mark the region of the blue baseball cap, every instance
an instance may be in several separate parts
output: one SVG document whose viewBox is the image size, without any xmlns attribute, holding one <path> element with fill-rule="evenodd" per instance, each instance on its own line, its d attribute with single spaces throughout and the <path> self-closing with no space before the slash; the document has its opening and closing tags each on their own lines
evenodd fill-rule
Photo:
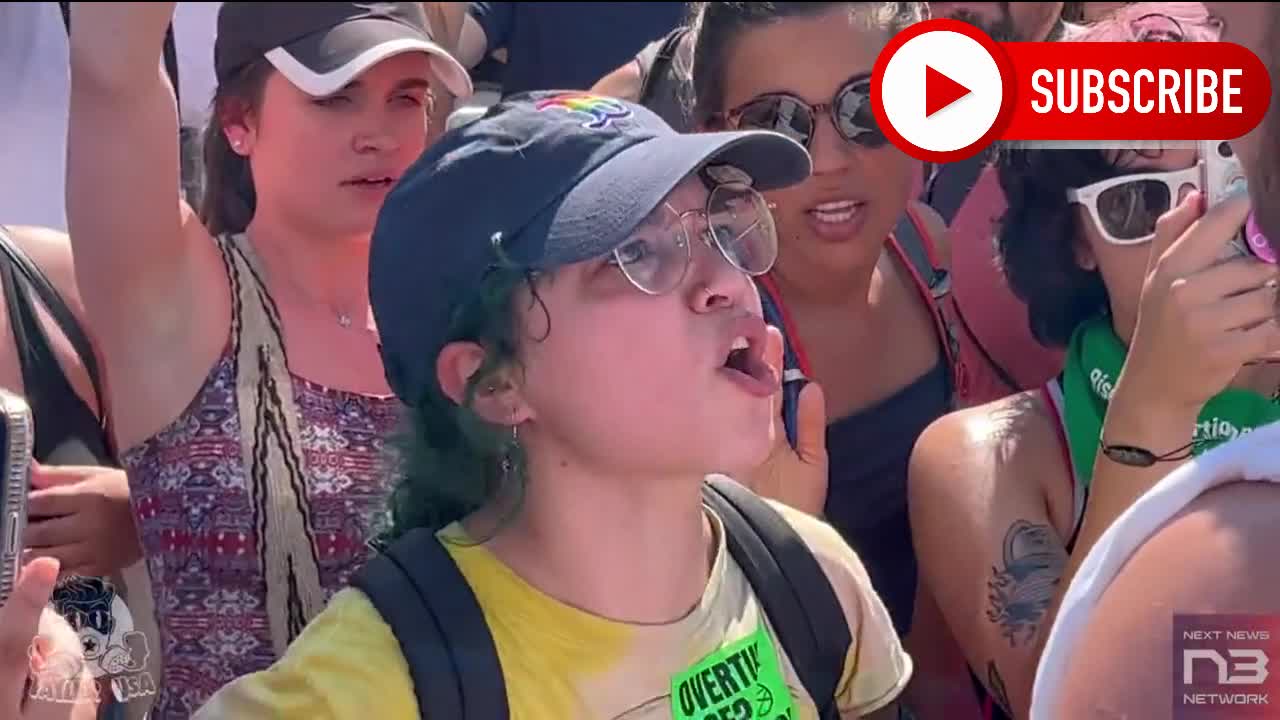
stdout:
<svg viewBox="0 0 1280 720">
<path fill-rule="evenodd" d="M 402 401 L 417 406 L 436 383 L 435 358 L 445 344 L 456 309 L 473 297 L 488 271 L 507 263 L 535 271 L 552 269 L 606 255 L 620 245 L 687 176 L 705 169 L 705 176 L 748 180 L 755 189 L 765 191 L 796 184 L 811 174 L 811 159 L 804 147 L 781 134 L 763 131 L 680 134 L 649 109 L 633 103 L 582 92 L 540 91 L 509 96 L 472 123 L 447 133 L 410 167 L 385 200 L 372 237 L 369 284 L 372 308 L 381 338 L 381 351 L 389 385 Z"/>
</svg>

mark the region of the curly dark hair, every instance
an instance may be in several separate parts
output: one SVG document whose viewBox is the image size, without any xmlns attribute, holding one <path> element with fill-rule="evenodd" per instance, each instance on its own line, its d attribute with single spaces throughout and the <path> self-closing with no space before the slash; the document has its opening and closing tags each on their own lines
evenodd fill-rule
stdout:
<svg viewBox="0 0 1280 720">
<path fill-rule="evenodd" d="M 530 271 L 513 267 L 492 270 L 482 282 L 473 299 L 455 312 L 447 342 L 475 342 L 486 350 L 485 362 L 468 380 L 464 402 L 456 405 L 437 384 L 409 405 L 407 429 L 396 440 L 401 480 L 390 496 L 391 526 L 374 541 L 381 546 L 417 527 L 437 531 L 473 513 L 513 485 L 520 497 L 526 480 L 524 452 L 513 439 L 510 427 L 488 423 L 470 408 L 477 391 L 504 369 L 518 368 L 518 353 L 523 340 L 520 319 L 522 289 L 529 289 L 533 309 L 547 311 L 536 291 L 537 277 Z M 436 357 L 422 358 L 434 368 Z"/>
<path fill-rule="evenodd" d="M 1037 341 L 1052 347 L 1065 347 L 1079 324 L 1109 310 L 1109 298 L 1100 272 L 1080 267 L 1077 256 L 1080 217 L 1066 198 L 1067 189 L 1082 187 L 1119 174 L 1114 157 L 1100 150 L 1003 149 L 998 156 L 997 167 L 1007 206 L 996 237 L 997 258 L 1013 293 L 1027 304 L 1030 329 Z"/>
</svg>

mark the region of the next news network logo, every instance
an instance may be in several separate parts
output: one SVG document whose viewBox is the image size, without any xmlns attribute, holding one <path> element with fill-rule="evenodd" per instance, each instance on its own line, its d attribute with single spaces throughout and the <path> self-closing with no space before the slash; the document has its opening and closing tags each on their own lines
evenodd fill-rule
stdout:
<svg viewBox="0 0 1280 720">
<path fill-rule="evenodd" d="M 1280 658 L 1280 615 L 1175 615 L 1173 625 L 1173 720 L 1248 720 L 1280 717 L 1280 677 L 1272 673 L 1272 658 Z"/>
</svg>

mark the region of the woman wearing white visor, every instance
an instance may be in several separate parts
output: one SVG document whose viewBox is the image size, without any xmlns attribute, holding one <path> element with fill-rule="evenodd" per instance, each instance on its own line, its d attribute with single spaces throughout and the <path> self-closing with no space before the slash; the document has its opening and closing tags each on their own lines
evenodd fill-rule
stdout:
<svg viewBox="0 0 1280 720">
<path fill-rule="evenodd" d="M 221 9 L 214 57 L 218 84 L 204 150 L 206 198 L 198 213 L 178 198 L 177 122 L 172 92 L 159 69 L 162 41 L 174 3 L 79 4 L 72 7 L 72 89 L 68 168 L 68 211 L 80 285 L 108 377 L 111 433 L 130 476 L 132 500 L 156 599 L 164 665 L 154 718 L 187 718 L 215 689 L 238 676 L 267 667 L 366 558 L 366 540 L 388 489 L 381 446 L 397 415 L 379 360 L 367 289 L 369 235 L 386 192 L 425 147 L 434 89 L 442 87 L 458 97 L 471 92 L 465 70 L 433 40 L 419 3 L 232 3 Z"/>
</svg>

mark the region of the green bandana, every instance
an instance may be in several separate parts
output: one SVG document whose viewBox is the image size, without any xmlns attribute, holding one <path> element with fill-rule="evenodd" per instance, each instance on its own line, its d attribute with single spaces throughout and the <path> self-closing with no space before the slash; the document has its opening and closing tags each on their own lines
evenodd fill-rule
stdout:
<svg viewBox="0 0 1280 720">
<path fill-rule="evenodd" d="M 672 720 L 720 720 L 728 718 L 744 720 L 795 720 L 794 704 L 769 635 L 762 624 L 753 634 L 712 653 L 689 668 L 673 676 L 671 682 Z"/>
<path fill-rule="evenodd" d="M 1106 409 L 1125 361 L 1127 350 L 1115 333 L 1108 318 L 1102 317 L 1083 324 L 1074 334 L 1068 348 L 1063 376 L 1064 412 L 1067 436 L 1076 473 L 1087 488 L 1091 481 Z M 1211 399 L 1200 413 L 1193 437 L 1195 454 L 1199 454 L 1229 440 L 1280 419 L 1280 405 L 1256 392 L 1230 387 Z M 1155 452 L 1169 452 L 1177 448 L 1150 448 Z"/>
</svg>

